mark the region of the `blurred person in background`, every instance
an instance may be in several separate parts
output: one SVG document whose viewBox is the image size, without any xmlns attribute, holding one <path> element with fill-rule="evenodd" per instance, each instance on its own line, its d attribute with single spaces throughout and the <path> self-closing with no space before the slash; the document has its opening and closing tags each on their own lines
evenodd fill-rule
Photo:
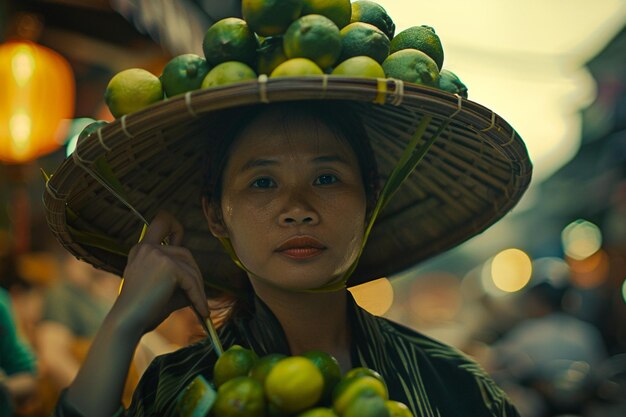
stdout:
<svg viewBox="0 0 626 417">
<path fill-rule="evenodd" d="M 59 278 L 45 291 L 41 319 L 37 326 L 36 343 L 44 381 L 42 385 L 42 395 L 46 410 L 51 410 L 61 390 L 70 384 L 76 375 L 93 337 L 116 297 L 119 284 L 119 278 L 108 273 L 100 271 L 85 263 L 79 261 L 69 254 L 63 253 Z"/>
<path fill-rule="evenodd" d="M 527 404 L 519 407 L 523 417 L 540 417 L 557 415 L 561 413 L 579 413 L 593 394 L 593 369 L 607 358 L 607 351 L 600 331 L 593 325 L 567 312 L 566 306 L 570 288 L 566 276 L 559 279 L 544 275 L 540 268 L 533 278 L 528 289 L 521 294 L 519 300 L 519 310 L 524 317 L 494 344 L 491 358 L 496 361 L 491 365 L 495 380 L 504 380 L 509 387 L 510 395 L 514 398 L 519 398 L 516 404 Z"/>
<path fill-rule="evenodd" d="M 0 416 L 9 416 L 21 408 L 27 406 L 29 402 L 35 395 L 37 390 L 36 367 L 35 357 L 26 343 L 17 334 L 9 293 L 4 289 L 0 287 Z"/>
</svg>

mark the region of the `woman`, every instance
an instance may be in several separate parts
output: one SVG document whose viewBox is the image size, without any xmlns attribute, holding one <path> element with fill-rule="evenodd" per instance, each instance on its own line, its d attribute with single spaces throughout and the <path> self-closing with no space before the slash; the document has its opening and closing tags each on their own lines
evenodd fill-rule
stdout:
<svg viewBox="0 0 626 417">
<path fill-rule="evenodd" d="M 388 385 L 390 398 L 407 404 L 416 416 L 518 416 L 504 394 L 476 364 L 454 349 L 387 320 L 370 315 L 355 304 L 345 287 L 353 271 L 368 276 L 357 266 L 372 222 L 381 209 L 380 201 L 394 192 L 388 186 L 380 190 L 375 172 L 382 150 L 368 146 L 373 134 L 365 131 L 362 115 L 344 103 L 299 101 L 275 104 L 208 112 L 205 117 L 213 130 L 195 129 L 209 153 L 202 206 L 207 232 L 220 241 L 247 278 L 236 286 L 239 298 L 219 334 L 225 349 L 234 344 L 248 346 L 261 356 L 273 352 L 295 355 L 314 349 L 325 351 L 337 358 L 343 371 L 363 365 L 379 371 Z M 185 248 L 186 233 L 188 218 L 160 211 L 149 224 L 142 241 L 131 248 L 123 274 L 125 285 L 103 325 L 82 368 L 58 406 L 57 415 L 111 416 L 117 412 L 127 370 L 138 340 L 177 309 L 190 304 L 204 317 L 211 315 L 206 300 L 207 276 L 216 277 L 219 273 L 201 268 L 206 259 Z M 198 373 L 210 380 L 216 356 L 208 339 L 153 361 L 138 387 L 127 415 L 172 415 L 177 396 Z M 54 176 L 48 185 L 49 194 L 58 191 Z M 111 149 L 104 132 L 97 141 Z M 490 223 L 503 214 L 501 209 L 490 215 Z M 125 134 L 132 133 L 131 124 L 124 125 Z M 402 109 L 391 108 L 405 120 Z M 388 260 L 397 255 L 387 250 Z M 372 111 L 380 112 L 378 103 Z M 398 166 L 407 168 L 406 160 Z M 108 182 L 109 192 L 115 188 Z"/>
</svg>

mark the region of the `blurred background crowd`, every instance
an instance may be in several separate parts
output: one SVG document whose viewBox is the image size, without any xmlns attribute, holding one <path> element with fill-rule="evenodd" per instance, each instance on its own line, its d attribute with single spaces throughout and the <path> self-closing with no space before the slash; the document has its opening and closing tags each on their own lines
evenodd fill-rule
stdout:
<svg viewBox="0 0 626 417">
<path fill-rule="evenodd" d="M 493 0 L 436 2 L 438 6 L 379 0 L 401 29 L 419 23 L 436 27 L 454 69 L 469 87 L 470 98 L 496 111 L 512 124 L 526 141 L 536 169 L 532 186 L 518 207 L 488 231 L 449 252 L 400 274 L 351 289 L 357 301 L 368 310 L 399 322 L 452 345 L 475 358 L 508 393 L 524 417 L 581 416 L 614 417 L 626 415 L 626 63 L 626 7 L 621 0 L 539 2 L 530 0 L 513 5 Z M 158 75 L 171 56 L 189 52 L 201 54 L 202 35 L 210 23 L 228 12 L 216 2 L 197 0 L 5 0 L 0 5 L 0 229 L 0 413 L 11 408 L 20 416 L 47 416 L 61 391 L 73 379 L 93 335 L 116 296 L 120 279 L 72 258 L 54 239 L 46 224 L 41 201 L 44 179 L 70 152 L 82 127 L 95 120 L 113 120 L 102 100 L 110 76 L 123 69 L 140 66 Z M 202 334 L 192 313 L 184 308 L 142 339 L 129 375 L 124 401 L 128 403 L 134 385 L 153 357 L 195 341 Z M 37 102 L 20 113 L 11 114 L 20 99 L 8 82 L 31 83 Z M 14 40 L 34 42 L 40 52 L 25 56 L 16 64 L 6 58 Z"/>
</svg>

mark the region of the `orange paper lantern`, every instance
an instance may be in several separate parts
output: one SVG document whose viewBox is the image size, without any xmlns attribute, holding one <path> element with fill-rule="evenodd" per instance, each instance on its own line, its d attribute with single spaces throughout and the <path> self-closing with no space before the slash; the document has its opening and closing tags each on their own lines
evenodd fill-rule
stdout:
<svg viewBox="0 0 626 417">
<path fill-rule="evenodd" d="M 69 119 L 73 117 L 75 88 L 73 73 L 69 64 L 62 56 L 50 49 L 29 41 L 10 41 L 0 45 L 0 160 L 9 163 L 21 163 L 33 160 L 53 151 L 62 145 L 69 123 Z"/>
</svg>

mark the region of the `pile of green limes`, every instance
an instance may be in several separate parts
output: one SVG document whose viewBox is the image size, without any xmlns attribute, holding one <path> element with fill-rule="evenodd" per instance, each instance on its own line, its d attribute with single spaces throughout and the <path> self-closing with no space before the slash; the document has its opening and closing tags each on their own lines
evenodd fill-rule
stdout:
<svg viewBox="0 0 626 417">
<path fill-rule="evenodd" d="M 413 26 L 395 35 L 395 24 L 382 6 L 368 0 L 242 0 L 242 19 L 233 17 L 222 19 L 208 28 L 203 41 L 204 57 L 193 54 L 183 54 L 170 59 L 159 78 L 144 69 L 134 68 L 119 72 L 109 82 L 105 95 L 105 100 L 112 114 L 117 117 L 137 111 L 157 101 L 201 88 L 209 88 L 254 79 L 263 73 L 270 77 L 312 76 L 325 74 L 350 77 L 393 78 L 441 89 L 467 98 L 467 88 L 455 74 L 443 68 L 444 54 L 440 39 L 433 28 L 425 25 Z"/>
<path fill-rule="evenodd" d="M 251 350 L 235 345 L 224 352 L 215 363 L 212 382 L 199 375 L 181 393 L 177 402 L 177 411 L 181 417 L 377 417 L 414 417 L 405 404 L 389 399 L 386 385 L 382 377 L 375 371 L 364 367 L 354 368 L 342 375 L 338 362 L 333 356 L 321 351 L 312 351 L 296 356 L 287 356 L 280 354 L 270 354 L 260 358 Z"/>
</svg>

